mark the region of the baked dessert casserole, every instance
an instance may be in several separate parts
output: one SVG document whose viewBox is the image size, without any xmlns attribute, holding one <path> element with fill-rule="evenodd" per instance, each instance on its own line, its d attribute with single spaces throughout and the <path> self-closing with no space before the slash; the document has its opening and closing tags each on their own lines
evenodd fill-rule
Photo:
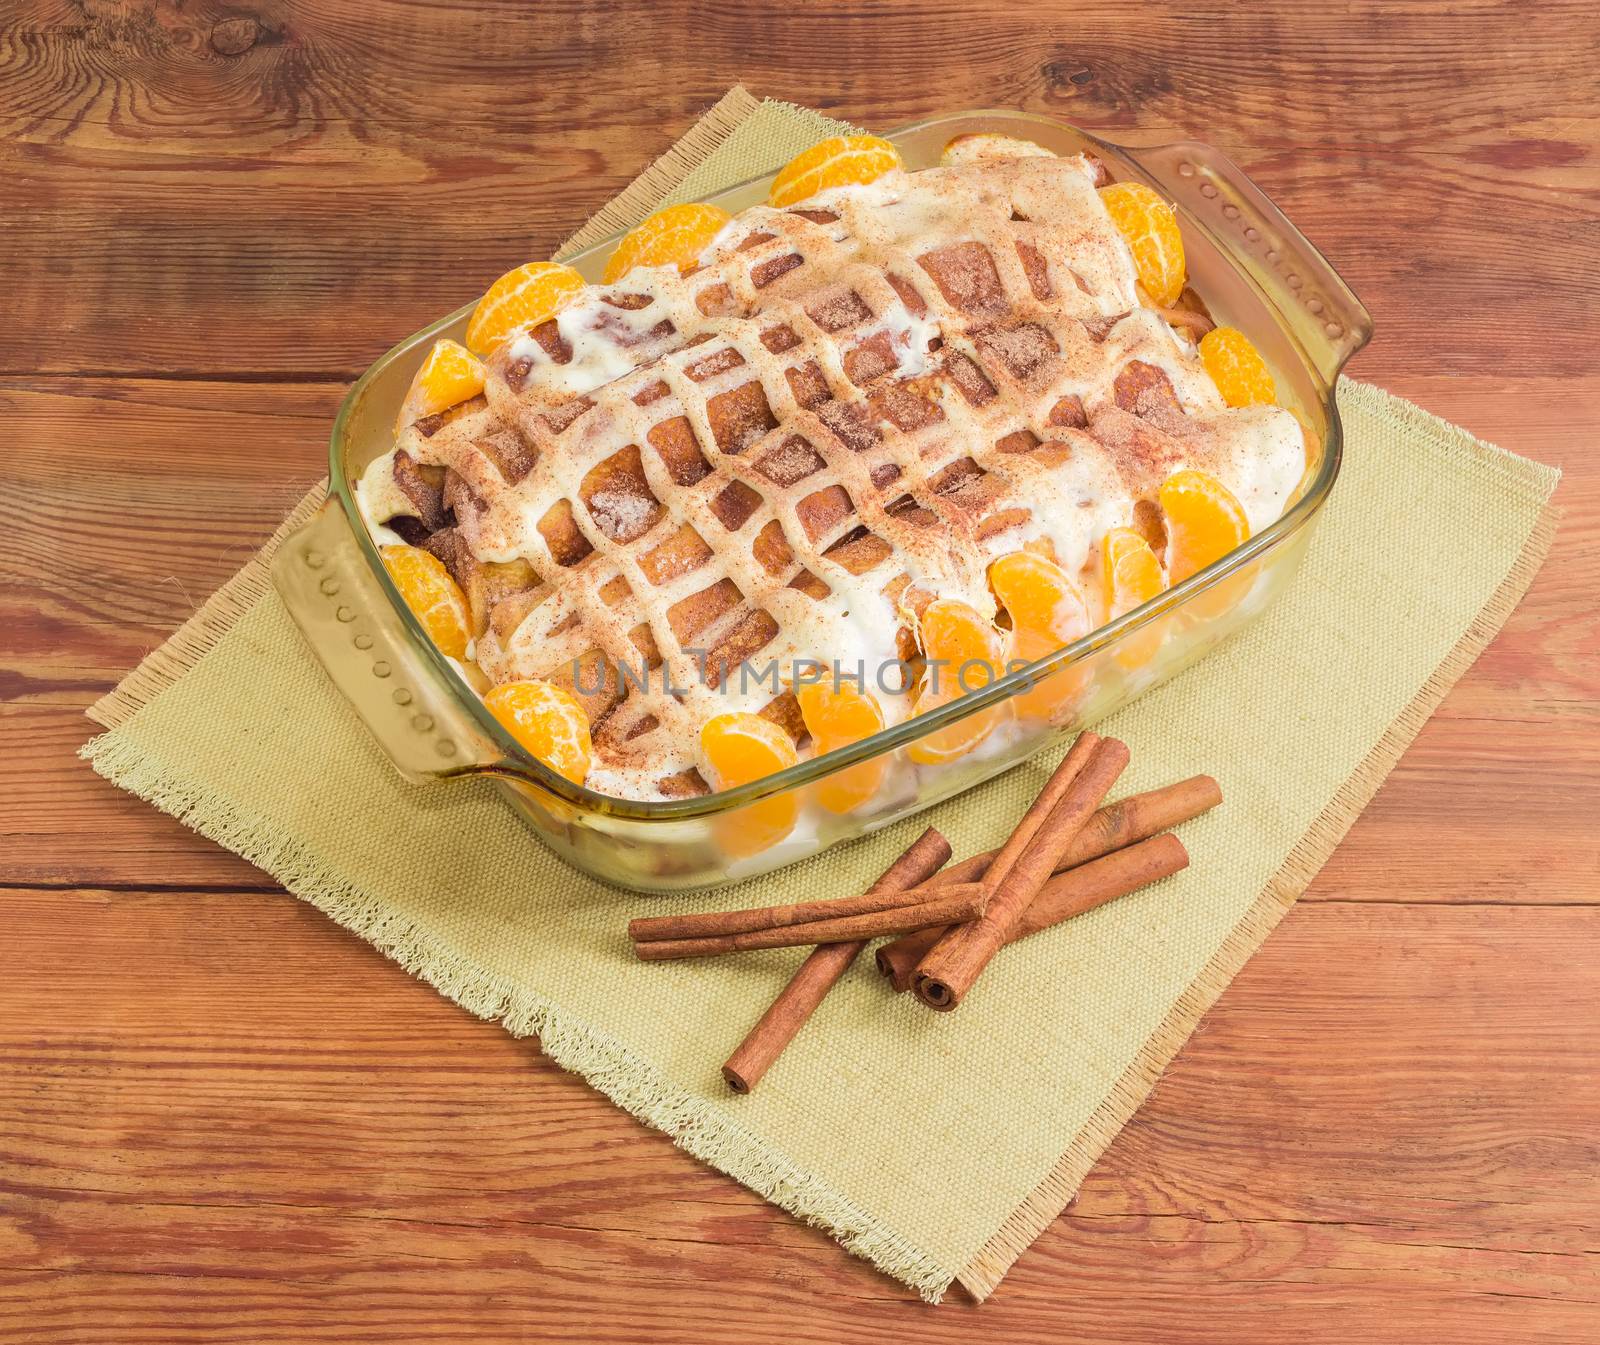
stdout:
<svg viewBox="0 0 1600 1345">
<path fill-rule="evenodd" d="M 395 584 L 429 634 L 523 747 L 571 780 L 625 799 L 674 799 L 738 786 L 951 702 L 1125 614 L 1229 553 L 1286 511 L 1307 472 L 1307 435 L 1296 413 L 1275 404 L 1274 378 L 1246 335 L 1212 323 L 1187 281 L 1174 210 L 1142 182 L 1111 183 L 1091 156 L 1057 157 L 1025 141 L 979 134 L 951 142 L 939 167 L 906 172 L 893 145 L 869 136 L 840 137 L 807 150 L 774 178 L 769 203 L 732 216 L 708 204 L 666 207 L 621 240 L 599 285 L 554 262 L 522 265 L 488 290 L 459 344 L 440 340 L 417 375 L 390 452 L 370 464 L 356 495 Z M 916 741 L 895 761 L 881 755 L 824 777 L 813 803 L 847 813 L 893 786 L 887 776 L 989 751 L 1028 724 L 1069 722 L 1086 689 L 1072 668 Z M 1248 573 L 1203 593 L 1185 620 L 1203 620 L 1244 599 Z M 800 804 L 778 798 L 764 824 L 781 838 Z M 1154 656 L 1147 640 L 1118 652 L 1125 667 Z"/>
</svg>

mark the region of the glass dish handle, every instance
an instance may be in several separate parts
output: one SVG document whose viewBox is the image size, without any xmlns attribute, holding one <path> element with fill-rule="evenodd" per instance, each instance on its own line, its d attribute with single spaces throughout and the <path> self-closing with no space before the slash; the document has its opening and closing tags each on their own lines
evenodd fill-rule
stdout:
<svg viewBox="0 0 1600 1345">
<path fill-rule="evenodd" d="M 1188 212 L 1258 285 L 1281 312 L 1320 376 L 1331 388 L 1346 361 L 1372 337 L 1371 317 L 1332 266 L 1235 164 L 1210 146 L 1186 142 L 1134 151 L 1152 184 Z"/>
<path fill-rule="evenodd" d="M 323 668 L 394 764 L 407 777 L 419 780 L 463 775 L 494 768 L 503 761 L 503 754 L 471 719 L 457 697 L 469 693 L 451 688 L 427 655 L 416 646 L 370 568 L 337 501 L 330 498 L 307 525 L 284 540 L 272 562 L 273 581 L 286 606 Z"/>
</svg>

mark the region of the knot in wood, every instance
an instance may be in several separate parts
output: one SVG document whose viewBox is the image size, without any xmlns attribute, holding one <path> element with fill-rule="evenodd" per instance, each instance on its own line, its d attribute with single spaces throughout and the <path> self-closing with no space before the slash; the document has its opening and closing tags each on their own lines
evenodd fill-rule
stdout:
<svg viewBox="0 0 1600 1345">
<path fill-rule="evenodd" d="M 260 24 L 254 17 L 237 16 L 219 21 L 213 28 L 210 35 L 210 45 L 219 54 L 231 57 L 241 55 L 256 44 L 261 34 Z"/>
</svg>

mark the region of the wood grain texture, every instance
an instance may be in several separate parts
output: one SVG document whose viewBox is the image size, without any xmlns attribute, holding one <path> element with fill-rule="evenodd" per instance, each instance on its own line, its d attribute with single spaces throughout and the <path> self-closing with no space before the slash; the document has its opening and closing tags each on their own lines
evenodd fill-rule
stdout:
<svg viewBox="0 0 1600 1345">
<path fill-rule="evenodd" d="M 1514 1323 L 1578 1330 L 1594 1321 L 1600 1045 L 1592 1031 L 1600 983 L 1571 949 L 1600 937 L 1600 908 L 1324 904 L 1297 909 L 1241 976 L 1062 1219 L 982 1309 L 926 1310 L 815 1232 L 684 1157 L 493 1026 L 472 1021 L 293 901 L 194 891 L 141 896 L 81 890 L 8 894 L 35 956 L 0 988 L 6 1066 L 16 1084 L 0 1097 L 0 1131 L 9 1136 L 1 1249 L 17 1272 L 0 1285 L 0 1338 L 21 1339 L 47 1308 L 52 1342 L 112 1339 L 132 1317 L 160 1340 L 286 1341 L 319 1338 L 455 1339 L 468 1323 L 483 1341 L 562 1338 L 653 1340 L 720 1325 L 726 1339 L 836 1340 L 877 1330 L 957 1341 L 978 1324 L 999 1339 L 1261 1339 L 1295 1311 L 1350 1340 L 1389 1339 L 1449 1322 L 1452 1340 L 1523 1338 Z M 227 993 L 218 993 L 215 932 L 224 922 L 234 938 Z M 1484 966 L 1508 961 L 1518 978 L 1484 977 Z"/>
<path fill-rule="evenodd" d="M 374 23 L 367 0 L 268 0 L 248 11 L 255 41 L 230 55 L 248 29 L 217 42 L 214 27 L 241 14 L 235 5 L 14 0 L 0 15 L 0 167 L 6 172 L 11 226 L 0 281 L 18 309 L 0 335 L 0 371 L 286 374 L 343 382 L 401 337 L 470 299 L 510 265 L 547 252 L 735 81 L 877 127 L 968 105 L 1046 111 L 1139 143 L 1199 135 L 1237 157 L 1374 304 L 1392 358 L 1408 350 L 1416 368 L 1475 374 L 1585 373 L 1598 327 L 1585 262 L 1600 246 L 1597 62 L 1588 0 L 1541 4 L 1537 22 L 1518 23 L 1501 7 L 1259 5 L 1130 9 L 1114 0 L 1041 4 L 998 18 L 967 2 L 833 8 L 703 4 L 394 4 Z M 1536 303 L 1547 320 L 1591 339 L 1530 347 L 1506 317 Z M 1438 343 L 1432 315 L 1444 308 L 1473 338 Z M 75 276 L 72 285 L 27 284 L 39 275 Z"/>
<path fill-rule="evenodd" d="M 1002 11 L 952 0 L 859 6 L 431 3 L 22 0 L 0 7 L 0 422 L 0 1007 L 0 1342 L 707 1340 L 1126 1340 L 1590 1341 L 1600 1336 L 1600 1049 L 1593 1028 L 1600 1010 L 1600 473 L 1595 276 L 1600 270 L 1600 26 L 1590 5 L 1130 6 L 1099 0 Z M 237 860 L 108 786 L 72 755 L 89 730 L 80 712 L 226 578 L 321 470 L 328 422 L 349 378 L 391 343 L 567 234 L 735 81 L 873 126 L 986 103 L 1051 112 L 1138 144 L 1196 135 L 1233 155 L 1333 259 L 1372 309 L 1380 336 L 1353 371 L 1564 472 L 1561 532 L 1526 602 L 1433 718 L 1308 894 L 1233 985 L 1060 1219 L 985 1304 L 928 1309 L 825 1238 L 692 1160 L 494 1026 L 474 1021 Z"/>
</svg>

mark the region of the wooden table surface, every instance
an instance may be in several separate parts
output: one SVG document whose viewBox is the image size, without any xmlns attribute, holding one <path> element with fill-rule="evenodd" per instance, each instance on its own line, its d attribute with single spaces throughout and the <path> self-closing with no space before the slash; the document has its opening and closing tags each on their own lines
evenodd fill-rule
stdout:
<svg viewBox="0 0 1600 1345">
<path fill-rule="evenodd" d="M 1600 622 L 1600 320 L 1600 27 L 1593 5 L 1041 5 L 592 4 L 9 0 L 0 10 L 0 736 L 0 1341 L 19 1342 L 667 1341 L 1046 1340 L 1592 1341 L 1600 1337 Z M 1379 338 L 1353 371 L 1524 454 L 1562 466 L 1565 518 L 1549 561 L 1507 629 L 1445 701 L 1311 890 L 1235 982 L 1061 1217 L 986 1304 L 929 1308 L 830 1241 L 677 1150 L 496 1027 L 472 1019 L 239 861 L 103 782 L 73 755 L 91 729 L 81 712 L 226 578 L 321 471 L 327 426 L 351 378 L 392 343 L 557 243 L 736 81 L 876 127 L 964 105 L 1032 108 L 1142 143 L 1195 135 L 1232 154 L 1338 264 L 1374 313 Z"/>
</svg>

